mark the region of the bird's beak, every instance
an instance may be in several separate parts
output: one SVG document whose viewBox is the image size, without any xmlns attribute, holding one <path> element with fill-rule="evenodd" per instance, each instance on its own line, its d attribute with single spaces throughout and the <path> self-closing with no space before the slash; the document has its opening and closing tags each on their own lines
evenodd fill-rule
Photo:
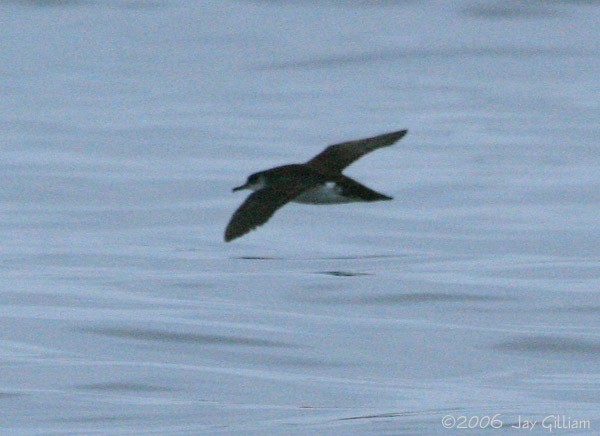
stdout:
<svg viewBox="0 0 600 436">
<path fill-rule="evenodd" d="M 233 188 L 232 191 L 233 192 L 234 192 L 245 189 L 247 188 L 247 184 L 243 184 L 245 185 L 242 185 L 238 187 Z"/>
</svg>

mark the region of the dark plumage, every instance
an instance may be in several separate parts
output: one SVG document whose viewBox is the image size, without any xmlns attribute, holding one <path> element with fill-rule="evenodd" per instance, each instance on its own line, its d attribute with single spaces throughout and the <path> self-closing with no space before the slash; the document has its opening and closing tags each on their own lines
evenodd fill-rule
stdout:
<svg viewBox="0 0 600 436">
<path fill-rule="evenodd" d="M 224 239 L 228 242 L 245 234 L 268 221 L 275 211 L 290 201 L 317 204 L 329 204 L 362 201 L 374 201 L 389 200 L 393 198 L 377 192 L 342 174 L 342 170 L 364 155 L 379 148 L 391 145 L 404 136 L 408 130 L 403 130 L 368 138 L 332 145 L 304 164 L 284 165 L 250 175 L 244 185 L 234 188 L 233 192 L 243 189 L 255 190 L 234 213 L 225 231 Z"/>
</svg>

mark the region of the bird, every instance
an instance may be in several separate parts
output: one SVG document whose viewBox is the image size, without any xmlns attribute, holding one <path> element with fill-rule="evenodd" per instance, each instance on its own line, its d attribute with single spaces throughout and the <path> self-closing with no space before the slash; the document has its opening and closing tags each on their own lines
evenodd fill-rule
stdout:
<svg viewBox="0 0 600 436">
<path fill-rule="evenodd" d="M 305 163 L 284 165 L 251 174 L 243 185 L 233 188 L 233 192 L 248 189 L 254 191 L 233 214 L 224 232 L 224 242 L 229 242 L 244 235 L 267 222 L 277 210 L 289 202 L 312 204 L 335 204 L 355 202 L 391 201 L 392 197 L 377 192 L 341 173 L 345 168 L 363 156 L 377 149 L 392 145 L 407 134 L 407 130 L 399 130 L 377 136 L 344 142 L 327 146 L 323 151 Z"/>
</svg>

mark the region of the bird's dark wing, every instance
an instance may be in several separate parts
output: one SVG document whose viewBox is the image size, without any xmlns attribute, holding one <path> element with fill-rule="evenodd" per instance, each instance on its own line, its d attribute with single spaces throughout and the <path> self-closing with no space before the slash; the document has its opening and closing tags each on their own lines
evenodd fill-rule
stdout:
<svg viewBox="0 0 600 436">
<path fill-rule="evenodd" d="M 262 225 L 268 221 L 276 211 L 304 191 L 315 185 L 312 183 L 280 183 L 277 188 L 269 187 L 262 189 L 251 194 L 239 208 L 235 211 L 226 228 L 224 238 L 226 242 L 230 241 L 244 235 L 257 227 Z"/>
<path fill-rule="evenodd" d="M 369 138 L 356 140 L 328 146 L 325 150 L 307 162 L 308 165 L 323 172 L 339 172 L 364 155 L 379 148 L 391 145 L 404 136 L 408 130 L 402 130 Z"/>
</svg>

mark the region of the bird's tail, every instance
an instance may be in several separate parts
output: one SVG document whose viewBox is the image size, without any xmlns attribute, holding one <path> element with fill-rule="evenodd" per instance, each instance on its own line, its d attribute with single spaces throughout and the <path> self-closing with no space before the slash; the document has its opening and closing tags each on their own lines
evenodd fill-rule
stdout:
<svg viewBox="0 0 600 436">
<path fill-rule="evenodd" d="M 342 183 L 341 183 L 344 195 L 352 197 L 356 197 L 364 201 L 382 201 L 391 200 L 394 198 L 375 191 L 350 178 L 342 175 L 343 179 Z"/>
</svg>

